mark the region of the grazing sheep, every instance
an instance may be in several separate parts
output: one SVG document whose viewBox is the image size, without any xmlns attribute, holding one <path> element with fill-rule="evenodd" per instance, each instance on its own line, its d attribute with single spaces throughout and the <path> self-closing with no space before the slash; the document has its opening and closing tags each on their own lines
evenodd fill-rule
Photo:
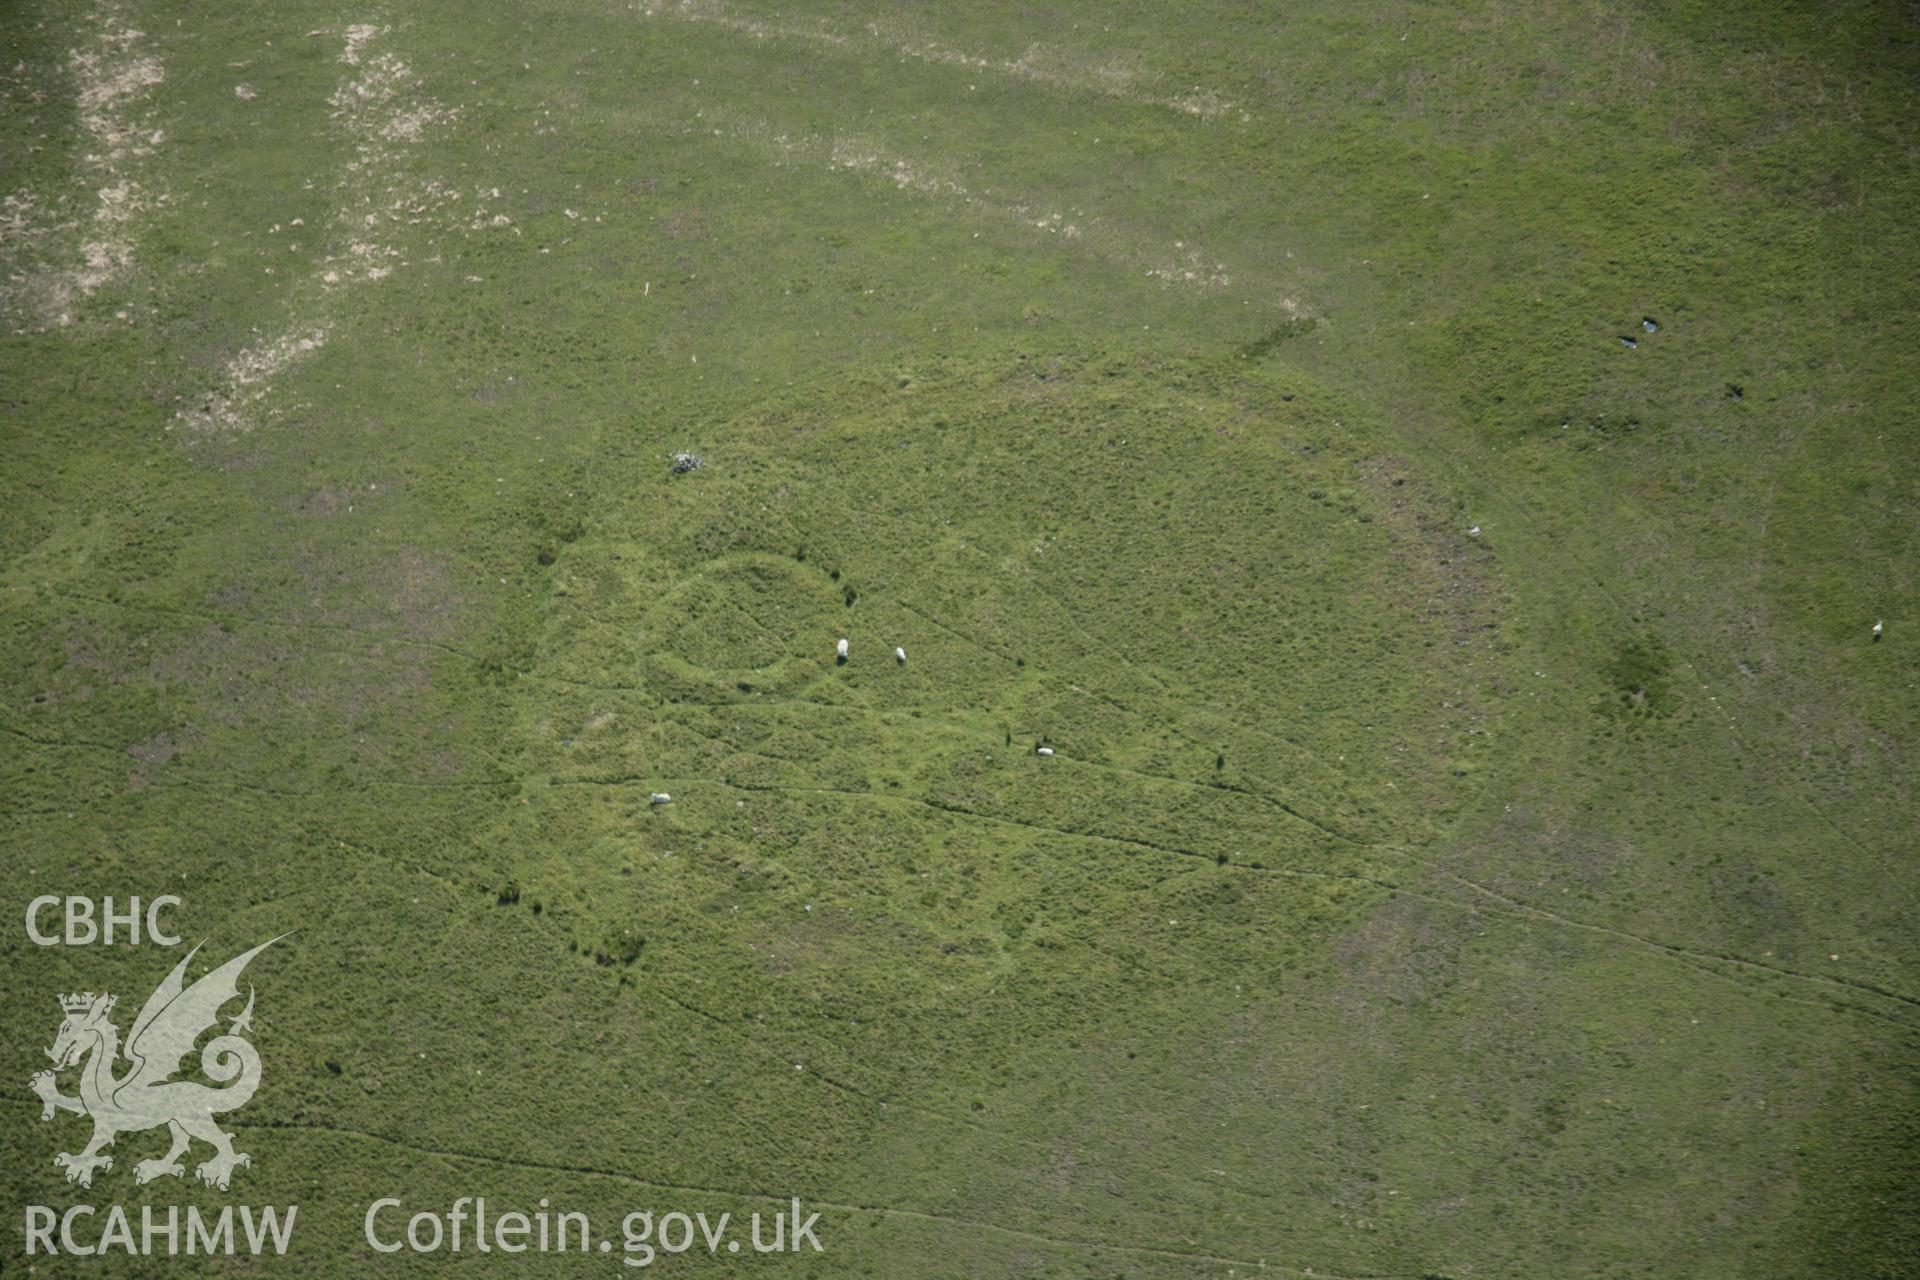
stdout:
<svg viewBox="0 0 1920 1280">
<path fill-rule="evenodd" d="M 838 640 L 836 649 L 837 660 L 842 663 L 847 661 L 849 653 L 849 642 L 845 637 Z"/>
<path fill-rule="evenodd" d="M 1481 528 L 1477 524 L 1470 527 L 1467 533 L 1469 537 L 1478 538 L 1481 534 Z"/>
<path fill-rule="evenodd" d="M 906 661 L 906 654 L 903 647 L 896 647 L 895 652 L 896 661 L 903 666 Z"/>
<path fill-rule="evenodd" d="M 670 803 L 672 798 L 669 793 L 663 792 L 653 792 L 650 796 L 650 804 L 656 806 L 664 805 Z"/>
<path fill-rule="evenodd" d="M 1055 753 L 1053 748 L 1046 746 L 1040 746 L 1036 748 L 1036 754 L 1042 757 L 1052 757 Z"/>
<path fill-rule="evenodd" d="M 1883 630 L 1883 621 L 1876 621 L 1871 630 L 1872 640 L 1877 643 L 1881 638 Z"/>
</svg>

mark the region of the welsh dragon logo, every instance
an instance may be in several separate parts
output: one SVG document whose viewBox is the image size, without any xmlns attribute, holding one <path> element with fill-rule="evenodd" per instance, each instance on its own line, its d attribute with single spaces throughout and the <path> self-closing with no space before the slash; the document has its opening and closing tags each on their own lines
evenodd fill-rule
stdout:
<svg viewBox="0 0 1920 1280">
<path fill-rule="evenodd" d="M 101 1153 L 119 1134 L 167 1126 L 172 1144 L 163 1156 L 135 1164 L 135 1183 L 143 1184 L 163 1176 L 183 1177 L 182 1157 L 196 1138 L 214 1147 L 214 1155 L 196 1168 L 204 1183 L 226 1191 L 235 1167 L 250 1164 L 250 1156 L 233 1150 L 232 1136 L 215 1125 L 214 1116 L 242 1107 L 253 1097 L 261 1078 L 261 1062 L 255 1047 L 243 1036 L 250 1030 L 254 999 L 250 984 L 245 1009 L 229 1018 L 227 1031 L 210 1039 L 200 1051 L 200 1071 L 224 1088 L 173 1078 L 203 1033 L 218 1024 L 223 1006 L 239 996 L 238 979 L 248 963 L 278 937 L 243 953 L 189 985 L 184 976 L 198 946 L 181 961 L 150 996 L 133 1023 L 123 1051 L 111 1014 L 117 997 L 89 992 L 60 996 L 64 1018 L 52 1047 L 45 1051 L 56 1067 L 36 1073 L 28 1084 L 43 1103 L 42 1120 L 51 1120 L 57 1109 L 87 1116 L 94 1120 L 94 1136 L 81 1153 L 54 1156 L 69 1182 L 90 1187 L 95 1169 L 111 1170 L 113 1158 Z M 59 1094 L 55 1072 L 81 1066 L 77 1098 Z M 132 1066 L 116 1077 L 115 1064 L 122 1053 Z"/>
</svg>

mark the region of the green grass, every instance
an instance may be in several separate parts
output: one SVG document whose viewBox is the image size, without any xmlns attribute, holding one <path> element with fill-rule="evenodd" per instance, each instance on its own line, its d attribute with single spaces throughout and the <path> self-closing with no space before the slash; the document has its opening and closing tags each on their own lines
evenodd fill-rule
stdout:
<svg viewBox="0 0 1920 1280">
<path fill-rule="evenodd" d="M 50 1164 L 83 1122 L 42 1124 L 24 1087 L 0 1113 L 7 1260 L 24 1268 L 21 1204 L 300 1203 L 296 1250 L 300 1275 L 446 1274 L 447 1259 L 366 1259 L 359 1219 L 377 1195 L 438 1209 L 463 1193 L 591 1210 L 745 1210 L 796 1194 L 823 1209 L 819 1258 L 660 1262 L 690 1274 L 1478 1277 L 1901 1277 L 1920 1266 L 1914 1199 L 1916 577 L 1912 14 L 1894 5 L 1112 7 L 615 5 L 355 12 L 314 4 L 218 15 L 166 1 L 117 11 L 139 38 L 102 43 L 101 8 L 29 2 L 0 31 L 0 172 L 31 201 L 0 245 L 0 605 L 6 912 L 40 893 L 183 895 L 182 926 L 216 959 L 293 928 L 256 966 L 265 1084 L 240 1121 L 237 1191 L 130 1183 L 148 1133 L 84 1194 Z M 0 1024 L 19 1081 L 43 1064 L 65 989 L 144 997 L 170 953 L 39 948 L 5 927 Z M 84 75 L 144 56 L 165 78 L 86 115 Z M 597 1264 L 464 1256 L 458 1274 L 586 1274 Z M 90 296 L 74 281 L 103 236 L 127 254 Z M 116 183 L 143 196 L 124 222 L 97 216 Z M 385 26 L 344 62 L 348 24 Z"/>
</svg>

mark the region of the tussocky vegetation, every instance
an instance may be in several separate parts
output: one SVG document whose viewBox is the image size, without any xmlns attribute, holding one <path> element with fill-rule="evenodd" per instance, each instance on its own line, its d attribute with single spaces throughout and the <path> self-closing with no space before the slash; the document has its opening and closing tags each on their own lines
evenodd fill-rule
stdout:
<svg viewBox="0 0 1920 1280">
<path fill-rule="evenodd" d="M 1897 5 L 1354 5 L 782 6 L 750 0 L 426 8 L 25 0 L 0 27 L 0 638 L 7 918 L 40 893 L 182 895 L 179 928 L 217 959 L 297 929 L 256 963 L 261 1092 L 230 1120 L 253 1159 L 228 1197 L 193 1183 L 133 1187 L 133 1149 L 85 1195 L 99 1204 L 298 1204 L 302 1275 L 445 1274 L 446 1258 L 369 1255 L 360 1222 L 379 1195 L 626 1211 L 820 1207 L 824 1255 L 661 1259 L 677 1273 L 824 1276 L 1902 1277 L 1915 1273 L 1920 960 L 1915 941 L 1917 587 L 1912 13 Z M 110 988 L 132 1010 L 178 957 L 158 949 L 38 948 L 7 926 L 0 1017 L 19 1089 L 0 1115 L 8 1206 L 72 1201 L 51 1158 L 82 1122 L 43 1125 L 26 1086 L 58 1024 L 57 992 Z M 467 1257 L 461 1273 L 573 1275 L 574 1260 Z M 92 1275 L 152 1275 L 148 1262 L 106 1257 Z"/>
</svg>

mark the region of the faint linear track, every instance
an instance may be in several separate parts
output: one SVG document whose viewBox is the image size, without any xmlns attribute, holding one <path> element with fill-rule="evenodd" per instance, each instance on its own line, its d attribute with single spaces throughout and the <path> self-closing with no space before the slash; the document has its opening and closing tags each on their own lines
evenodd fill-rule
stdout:
<svg viewBox="0 0 1920 1280">
<path fill-rule="evenodd" d="M 1397 855 L 1503 905 L 1507 914 L 1552 922 L 1560 926 L 1609 935 L 1662 954 L 1695 962 L 1695 967 L 1708 962 L 1728 964 L 1810 983 L 1853 990 L 1920 1009 L 1920 999 L 1863 981 L 1809 973 L 1736 955 L 1664 942 L 1610 926 L 1572 918 L 1517 900 L 1445 868 L 1405 847 L 1388 843 L 1366 842 L 1347 835 L 1264 793 L 1218 784 L 1167 778 L 1162 775 L 1143 775 L 1186 784 L 1236 792 L 1268 804 L 1336 840 L 1361 848 L 1380 850 Z M 336 624 L 296 623 L 234 615 L 220 615 L 149 605 L 135 605 L 56 590 L 55 595 L 95 604 L 186 617 L 213 624 L 239 622 L 298 630 L 332 631 L 379 643 L 391 643 L 435 649 L 477 663 L 479 656 L 444 643 L 386 636 Z M 558 680 L 563 683 L 613 692 L 643 692 L 635 686 L 607 685 L 543 676 L 523 671 L 529 678 Z M 970 644 L 990 652 L 997 652 L 902 601 L 901 606 Z M 1896 1026 L 1913 1030 L 1915 1024 L 1854 1005 L 1828 1005 L 1824 1006 L 1861 1012 Z M 1194 857 L 1208 857 L 1194 852 L 1121 839 L 1121 842 Z M 910 799 L 934 809 L 943 807 L 914 797 L 888 797 L 873 793 L 847 791 L 848 795 L 869 795 L 884 799 Z M 1456 907 L 1463 905 L 1454 900 L 1431 895 L 1415 895 Z M 991 816 L 950 808 L 954 812 L 990 820 Z M 1381 884 L 1395 892 L 1413 893 L 1402 886 Z M 1038 828 L 1069 836 L 1087 834 Z M 555 785 L 570 785 L 579 780 L 556 780 Z M 863 711 L 867 708 L 848 706 L 834 709 Z M 1229 863 L 1247 870 L 1247 864 Z M 619 782 L 640 782 L 636 777 Z M 474 785 L 508 785 L 504 782 Z M 1097 766 L 1117 769 L 1121 766 Z M 709 782 L 713 779 L 691 779 Z"/>
<path fill-rule="evenodd" d="M 1052 1248 L 1092 1250 L 1179 1262 L 1201 1262 L 1270 1273 L 1284 1272 L 1320 1280 L 1418 1280 L 1419 1273 L 1335 1273 L 1316 1267 L 1297 1267 L 1194 1250 L 1183 1250 L 1052 1235 L 977 1219 L 893 1206 L 836 1201 L 801 1195 L 804 1206 L 836 1211 L 890 1217 L 940 1226 L 987 1232 Z M 657 1182 L 615 1169 L 530 1160 L 456 1148 L 432 1147 L 348 1126 L 309 1122 L 251 1120 L 230 1116 L 227 1123 L 262 1130 L 300 1130 L 341 1135 L 441 1159 L 468 1161 L 524 1170 L 606 1178 L 653 1191 L 721 1197 L 787 1207 L 793 1196 L 710 1185 Z"/>
<path fill-rule="evenodd" d="M 893 58 L 998 75 L 1059 92 L 1083 93 L 1202 119 L 1236 116 L 1243 124 L 1251 117 L 1215 90 L 1195 86 L 1184 93 L 1157 92 L 1140 84 L 1136 75 L 1121 67 L 1084 67 L 1088 59 L 1032 46 L 1018 59 L 992 58 L 940 44 L 899 24 L 868 23 L 854 35 L 817 23 L 802 25 L 789 21 L 772 22 L 740 14 L 713 0 L 652 0 L 638 9 L 647 18 L 663 17 L 711 27 L 752 39 L 792 42 L 842 49 L 863 45 L 867 51 Z"/>
<path fill-rule="evenodd" d="M 1383 852 L 1412 862 L 1426 870 L 1500 904 L 1507 914 L 1550 921 L 1563 927 L 1594 931 L 1673 955 L 1749 968 L 1803 981 L 1852 989 L 1920 1009 L 1920 999 L 1864 981 L 1812 973 L 1733 954 L 1669 943 L 1615 927 L 1570 917 L 1507 895 L 1443 867 L 1403 845 L 1362 840 L 1346 834 L 1279 799 L 1253 789 L 1214 782 L 1180 778 L 1090 761 L 1068 760 L 1066 766 L 1100 769 L 1167 783 L 1239 795 L 1271 807 L 1331 839 L 1356 848 Z M 818 790 L 912 802 L 989 821 L 1009 821 L 1058 834 L 1109 840 L 1212 861 L 1211 855 L 1167 845 L 1092 832 L 1075 832 L 1002 818 L 915 797 L 829 788 L 781 788 L 719 783 L 745 790 Z M 963 727 L 944 721 L 935 722 L 953 732 L 967 732 Z M 1453 899 L 1414 894 L 1456 906 L 1464 905 Z M 1374 882 L 1398 892 L 1413 893 L 1403 886 Z M 1901 1026 L 1913 1026 L 1902 1019 L 1884 1019 Z M 1234 862 L 1229 864 L 1248 870 L 1250 864 Z M 833 708 L 863 713 L 865 708 Z M 687 779 L 712 783 L 714 779 Z"/>
<path fill-rule="evenodd" d="M 1586 922 L 1523 903 L 1436 866 L 1412 852 L 1396 846 L 1344 841 L 1355 846 L 1401 854 L 1429 871 L 1500 904 L 1494 907 L 1418 890 L 1399 883 L 1357 873 L 1324 872 L 1274 867 L 1233 859 L 1221 864 L 1214 855 L 1136 838 L 1062 828 L 980 812 L 919 797 L 843 788 L 731 783 L 709 778 L 676 778 L 652 781 L 705 784 L 746 792 L 790 792 L 833 795 L 910 804 L 974 820 L 1022 827 L 1059 836 L 1115 843 L 1213 863 L 1236 872 L 1369 885 L 1383 891 L 1473 913 L 1484 912 L 1513 919 L 1596 933 L 1625 941 L 1734 984 L 1750 994 L 1763 994 L 1712 966 L 1718 962 L 1800 981 L 1858 991 L 1920 1008 L 1913 998 L 1857 981 L 1831 978 L 1727 954 L 1669 944 L 1609 926 Z M 1796 1001 L 1813 1007 L 1857 1013 L 1908 1031 L 1920 1031 L 1920 1024 L 1862 1005 L 1830 1001 Z M 643 776 L 603 778 L 556 779 L 552 785 L 641 785 L 649 780 Z M 1775 993 L 1775 998 L 1796 999 Z"/>
<path fill-rule="evenodd" d="M 1008 1133 L 966 1116 L 952 1114 L 914 1102 L 882 1097 L 809 1064 L 802 1074 L 883 1110 L 899 1109 L 972 1129 L 998 1141 L 1014 1142 L 1047 1154 L 1053 1147 Z M 704 1009 L 669 990 L 664 982 L 651 975 L 654 992 L 680 1009 L 721 1029 L 735 1043 L 768 1061 L 786 1065 L 794 1060 L 794 1050 L 770 1048 L 743 1034 L 735 1022 Z M 404 866 L 441 882 L 450 892 L 459 893 L 464 886 L 453 875 L 395 855 L 380 853 L 327 833 L 300 826 L 303 833 L 316 843 L 327 842 L 374 861 Z M 707 923 L 696 915 L 684 918 Z M 811 1055 L 814 1050 L 802 1050 L 801 1056 Z"/>
</svg>

